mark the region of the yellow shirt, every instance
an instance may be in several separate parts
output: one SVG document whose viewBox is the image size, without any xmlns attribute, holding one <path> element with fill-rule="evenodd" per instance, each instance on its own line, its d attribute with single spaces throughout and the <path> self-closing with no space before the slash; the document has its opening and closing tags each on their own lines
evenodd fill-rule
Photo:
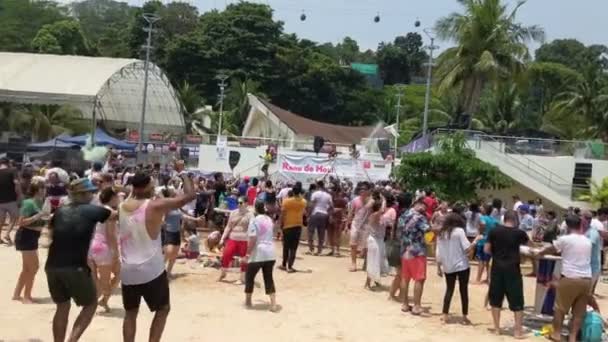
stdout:
<svg viewBox="0 0 608 342">
<path fill-rule="evenodd" d="M 305 209 L 307 204 L 306 200 L 300 197 L 292 197 L 290 198 L 286 198 L 282 203 L 283 229 L 299 227 L 303 227 L 303 217 Z"/>
</svg>

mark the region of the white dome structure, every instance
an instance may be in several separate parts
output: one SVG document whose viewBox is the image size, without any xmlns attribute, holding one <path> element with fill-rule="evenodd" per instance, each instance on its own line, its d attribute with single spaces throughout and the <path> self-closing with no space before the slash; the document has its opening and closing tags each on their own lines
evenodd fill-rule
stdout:
<svg viewBox="0 0 608 342">
<path fill-rule="evenodd" d="M 138 130 L 142 110 L 144 78 L 144 62 L 140 60 L 115 58 L 0 52 L 0 102 L 8 102 L 28 104 L 42 104 L 71 105 L 82 110 L 83 119 L 92 119 L 94 114 L 98 121 L 103 121 L 104 125 L 109 128 Z M 174 89 L 165 75 L 156 65 L 150 63 L 149 70 L 147 103 L 144 134 L 152 132 L 168 132 L 183 133 L 185 128 L 180 102 Z"/>
</svg>

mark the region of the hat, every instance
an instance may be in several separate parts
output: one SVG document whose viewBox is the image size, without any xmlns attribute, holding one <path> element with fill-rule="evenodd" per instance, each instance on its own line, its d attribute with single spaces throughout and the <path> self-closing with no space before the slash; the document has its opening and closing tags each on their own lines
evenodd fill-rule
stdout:
<svg viewBox="0 0 608 342">
<path fill-rule="evenodd" d="M 71 194 L 79 193 L 94 192 L 98 190 L 98 188 L 92 183 L 90 179 L 86 178 L 81 178 L 75 180 L 71 182 L 68 189 Z"/>
<path fill-rule="evenodd" d="M 520 211 L 522 211 L 527 213 L 531 210 L 530 209 L 529 205 L 525 204 L 523 204 L 518 207 L 519 212 Z"/>
<path fill-rule="evenodd" d="M 243 180 L 246 182 L 249 182 L 250 181 L 250 177 L 248 176 L 244 176 Z"/>
</svg>

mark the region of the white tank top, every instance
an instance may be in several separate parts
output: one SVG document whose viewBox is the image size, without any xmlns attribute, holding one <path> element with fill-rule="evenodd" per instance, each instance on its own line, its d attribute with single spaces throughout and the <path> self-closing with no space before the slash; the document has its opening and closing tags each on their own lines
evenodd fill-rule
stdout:
<svg viewBox="0 0 608 342">
<path fill-rule="evenodd" d="M 155 279 L 163 273 L 165 269 L 160 233 L 156 240 L 152 240 L 147 232 L 145 220 L 147 207 L 149 203 L 148 199 L 138 208 L 132 212 L 125 210 L 122 204 L 119 208 L 119 222 L 121 254 L 121 280 L 124 285 L 134 285 L 147 283 Z"/>
</svg>

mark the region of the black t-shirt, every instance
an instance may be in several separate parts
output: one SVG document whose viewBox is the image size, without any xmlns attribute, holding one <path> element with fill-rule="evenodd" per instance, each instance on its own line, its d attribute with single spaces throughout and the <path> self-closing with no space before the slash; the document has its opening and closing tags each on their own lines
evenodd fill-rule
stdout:
<svg viewBox="0 0 608 342">
<path fill-rule="evenodd" d="M 0 191 L 0 203 L 6 203 L 13 202 L 17 200 L 17 195 L 15 189 L 15 183 L 16 173 L 14 169 L 10 168 L 6 168 L 4 169 L 0 169 L 0 189 L 3 191 Z"/>
<path fill-rule="evenodd" d="M 88 204 L 83 204 L 79 205 L 69 205 L 61 207 L 56 211 L 51 221 L 52 233 L 52 242 L 49 248 L 45 269 L 88 267 L 87 260 L 90 242 L 95 231 L 95 227 L 98 222 L 104 223 L 111 214 L 110 210 L 100 206 Z"/>
<path fill-rule="evenodd" d="M 205 215 L 208 209 L 209 205 L 210 197 L 210 193 L 207 191 L 202 191 L 197 194 L 197 195 L 195 207 L 195 217 L 199 217 Z"/>
<path fill-rule="evenodd" d="M 502 226 L 498 226 L 489 233 L 487 241 L 491 244 L 492 262 L 492 272 L 500 272 L 520 274 L 520 252 L 519 247 L 528 243 L 529 239 L 525 232 L 516 228 L 511 228 Z"/>
</svg>

